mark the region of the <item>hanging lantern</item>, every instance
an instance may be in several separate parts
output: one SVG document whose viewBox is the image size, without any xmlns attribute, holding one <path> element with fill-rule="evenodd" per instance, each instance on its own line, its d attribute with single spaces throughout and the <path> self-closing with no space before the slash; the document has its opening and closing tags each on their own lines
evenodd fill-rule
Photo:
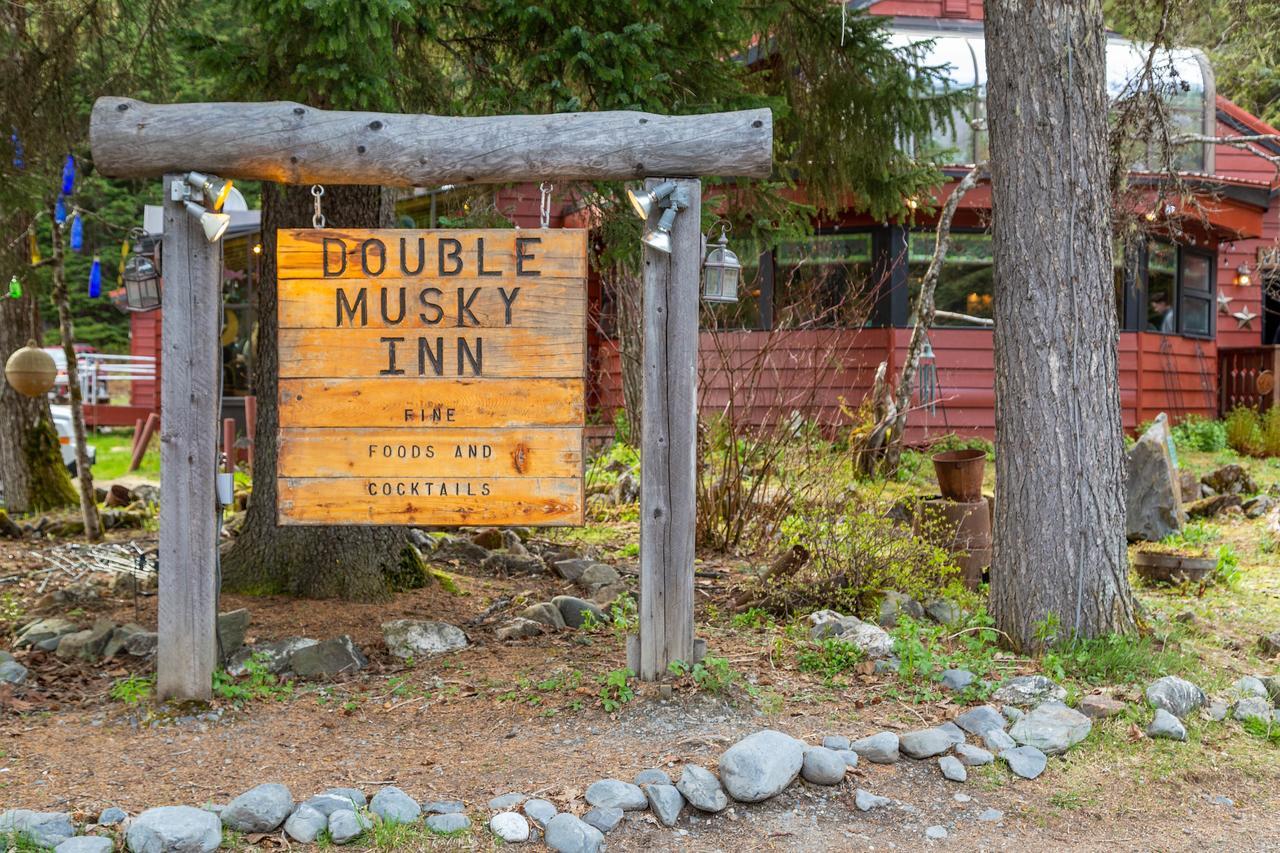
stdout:
<svg viewBox="0 0 1280 853">
<path fill-rule="evenodd" d="M 28 397 L 40 397 L 53 388 L 57 375 L 57 367 L 51 355 L 38 347 L 33 339 L 26 346 L 15 351 L 7 360 L 5 370 L 6 379 L 15 390 Z"/>
<path fill-rule="evenodd" d="M 1233 278 L 1232 282 L 1235 286 L 1242 287 L 1248 287 L 1251 283 L 1251 271 L 1246 261 L 1237 267 L 1236 274 Z"/>
<path fill-rule="evenodd" d="M 64 163 L 62 174 L 61 194 L 68 197 L 73 191 L 76 173 L 74 155 L 68 154 Z"/>
<path fill-rule="evenodd" d="M 917 390 L 919 402 L 922 407 L 927 409 L 931 416 L 936 415 L 937 402 L 940 398 L 937 373 L 936 357 L 930 341 L 926 335 L 919 358 L 917 369 Z"/>
<path fill-rule="evenodd" d="M 84 242 L 84 234 L 83 219 L 77 211 L 72 217 L 69 242 L 71 250 L 78 253 L 83 250 Z"/>
<path fill-rule="evenodd" d="M 728 248 L 727 231 L 730 226 L 726 223 L 721 223 L 722 232 L 716 244 L 707 254 L 703 267 L 703 300 L 715 303 L 734 303 L 738 301 L 737 293 L 741 267 L 738 257 Z"/>
<path fill-rule="evenodd" d="M 99 298 L 101 295 L 102 276 L 101 271 L 101 263 L 98 256 L 94 256 L 90 269 L 88 284 L 88 296 L 91 298 Z"/>
<path fill-rule="evenodd" d="M 59 224 L 64 224 L 67 218 L 67 214 L 63 196 L 60 195 L 56 202 L 54 214 L 55 221 Z"/>
<path fill-rule="evenodd" d="M 159 272 L 152 260 L 142 253 L 141 240 L 135 239 L 133 250 L 124 264 L 122 273 L 126 295 L 126 309 L 135 312 L 144 312 L 159 308 L 161 303 L 160 294 L 161 282 Z"/>
<path fill-rule="evenodd" d="M 8 293 L 8 297 L 15 299 L 22 299 L 23 291 L 20 281 L 16 275 L 13 275 L 9 284 Z"/>
</svg>

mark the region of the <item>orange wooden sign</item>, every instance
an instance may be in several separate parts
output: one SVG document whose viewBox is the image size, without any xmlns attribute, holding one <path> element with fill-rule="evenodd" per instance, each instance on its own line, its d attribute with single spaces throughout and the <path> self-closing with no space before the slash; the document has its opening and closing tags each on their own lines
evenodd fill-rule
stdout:
<svg viewBox="0 0 1280 853">
<path fill-rule="evenodd" d="M 302 229 L 277 231 L 279 401 L 278 468 L 278 524 L 461 526 L 476 525 L 581 525 L 584 521 L 583 449 L 587 255 L 586 230 L 362 230 Z"/>
</svg>

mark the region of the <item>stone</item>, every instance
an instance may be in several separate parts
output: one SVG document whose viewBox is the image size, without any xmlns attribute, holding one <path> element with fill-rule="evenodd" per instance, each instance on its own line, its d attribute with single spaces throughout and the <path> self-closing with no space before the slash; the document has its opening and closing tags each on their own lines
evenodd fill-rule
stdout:
<svg viewBox="0 0 1280 853">
<path fill-rule="evenodd" d="M 334 812 L 345 809 L 355 811 L 366 806 L 364 795 L 360 792 L 354 792 L 344 789 L 331 789 L 307 800 L 304 804 L 319 812 L 327 818 Z M 352 796 L 353 793 L 359 794 L 358 798 Z"/>
<path fill-rule="evenodd" d="M 547 846 L 558 853 L 598 853 L 601 849 L 604 838 L 600 830 L 569 813 L 562 812 L 550 821 L 545 831 L 544 842 Z"/>
<path fill-rule="evenodd" d="M 822 746 L 828 749 L 839 751 L 842 750 L 848 750 L 850 747 L 850 742 L 848 738 L 843 736 L 825 736 L 822 741 Z"/>
<path fill-rule="evenodd" d="M 585 569 L 575 582 L 579 586 L 589 592 L 593 592 L 598 588 L 611 585 L 619 582 L 621 578 L 617 571 L 605 564 L 595 563 Z"/>
<path fill-rule="evenodd" d="M 677 789 L 693 807 L 705 812 L 716 813 L 723 811 L 729 804 L 728 798 L 715 774 L 697 764 L 687 764 L 683 766 L 680 778 L 676 785 Z M 606 832 L 610 830 L 601 829 Z"/>
<path fill-rule="evenodd" d="M 581 558 L 573 558 L 554 562 L 553 567 L 557 573 L 564 579 L 571 582 L 576 582 L 589 567 L 595 564 L 595 561 Z"/>
<path fill-rule="evenodd" d="M 900 615 L 906 615 L 918 621 L 924 620 L 925 616 L 924 608 L 913 598 L 895 590 L 885 590 L 880 602 L 877 621 L 880 626 L 884 628 L 896 627 Z"/>
<path fill-rule="evenodd" d="M 639 786 L 616 779 L 602 779 L 589 786 L 585 793 L 585 799 L 591 806 L 610 806 L 620 808 L 625 811 L 634 810 L 644 810 L 648 805 L 648 801 L 643 791 Z"/>
<path fill-rule="evenodd" d="M 1146 699 L 1154 708 L 1163 708 L 1181 719 L 1185 719 L 1190 713 L 1206 703 L 1207 698 L 1203 690 L 1190 682 L 1175 676 L 1165 676 L 1150 684 L 1145 692 Z"/>
<path fill-rule="evenodd" d="M 136 657 L 148 658 L 155 655 L 158 644 L 158 632 L 139 632 L 128 637 L 125 642 L 124 649 L 127 654 Z"/>
<path fill-rule="evenodd" d="M 3 682 L 14 685 L 20 685 L 24 683 L 28 676 L 28 669 L 23 665 L 14 660 L 6 660 L 0 663 L 0 682 Z"/>
<path fill-rule="evenodd" d="M 393 656 L 403 659 L 428 657 L 465 648 L 468 644 L 467 636 L 461 629 L 447 623 L 428 620 L 399 619 L 383 623 L 381 627 L 388 650 Z"/>
<path fill-rule="evenodd" d="M 945 827 L 938 825 L 932 825 L 926 829 L 925 835 L 928 839 L 936 841 L 945 840 L 948 836 L 948 832 Z"/>
<path fill-rule="evenodd" d="M 1235 494 L 1219 494 L 1199 499 L 1188 504 L 1184 508 L 1187 517 L 1193 519 L 1208 519 L 1216 517 L 1233 508 L 1239 508 L 1243 505 L 1240 496 Z"/>
<path fill-rule="evenodd" d="M 984 705 L 967 710 L 956 717 L 953 722 L 967 733 L 980 736 L 990 729 L 1004 730 L 1007 721 L 997 709 L 989 705 Z"/>
<path fill-rule="evenodd" d="M 1252 697 L 1258 697 L 1270 700 L 1269 692 L 1261 679 L 1253 676 L 1243 676 L 1233 683 L 1230 694 L 1237 699 Z"/>
<path fill-rule="evenodd" d="M 545 799 L 535 798 L 525 802 L 522 808 L 525 814 L 540 827 L 544 827 L 555 815 L 558 811 L 554 804 Z"/>
<path fill-rule="evenodd" d="M 860 757 L 877 764 L 891 764 L 899 761 L 900 743 L 899 736 L 895 733 L 885 731 L 853 741 L 850 745 L 850 749 Z"/>
<path fill-rule="evenodd" d="M 925 615 L 937 624 L 948 625 L 960 622 L 964 617 L 963 611 L 956 602 L 943 598 L 936 598 L 924 603 Z"/>
<path fill-rule="evenodd" d="M 329 796 L 336 796 L 352 804 L 353 810 L 358 810 L 364 808 L 367 804 L 367 800 L 363 792 L 358 789 L 346 787 L 335 787 L 327 789 L 322 793 Z"/>
<path fill-rule="evenodd" d="M 246 675 L 251 661 L 257 666 L 261 666 L 263 670 L 272 674 L 280 675 L 289 671 L 291 657 L 295 652 L 308 647 L 317 645 L 319 640 L 295 637 L 241 648 L 232 655 L 227 664 L 226 669 L 229 674 L 238 677 Z"/>
<path fill-rule="evenodd" d="M 823 747 L 810 747 L 804 750 L 801 771 L 801 777 L 810 783 L 822 785 L 832 785 L 839 784 L 844 778 L 846 770 L 846 764 L 836 751 Z"/>
<path fill-rule="evenodd" d="M 1092 725 L 1090 718 L 1060 702 L 1044 702 L 1018 720 L 1009 730 L 1009 735 L 1019 744 L 1033 746 L 1048 755 L 1058 755 L 1086 738 L 1091 731 Z"/>
<path fill-rule="evenodd" d="M 528 840 L 530 836 L 530 826 L 525 817 L 515 812 L 510 811 L 497 813 L 489 820 L 489 829 L 506 843 L 522 843 Z"/>
<path fill-rule="evenodd" d="M 634 778 L 634 784 L 642 787 L 647 784 L 664 784 L 668 785 L 673 784 L 668 774 L 663 770 L 656 768 L 652 768 L 638 772 Z"/>
<path fill-rule="evenodd" d="M 505 811 L 516 807 L 529 798 L 524 793 L 511 792 L 492 798 L 488 803 L 488 808 L 493 811 Z"/>
<path fill-rule="evenodd" d="M 471 827 L 471 821 L 467 815 L 457 812 L 434 814 L 428 817 L 425 822 L 428 829 L 435 833 L 446 834 L 465 831 Z"/>
<path fill-rule="evenodd" d="M 455 537 L 447 537 L 441 540 L 431 556 L 432 561 L 454 561 L 479 566 L 489 557 L 489 550 L 468 540 Z"/>
<path fill-rule="evenodd" d="M 801 741 L 775 730 L 761 730 L 739 741 L 722 754 L 719 761 L 719 774 L 722 785 L 730 797 L 741 802 L 758 802 L 771 798 L 784 790 L 796 777 L 802 768 L 805 745 Z"/>
<path fill-rule="evenodd" d="M 250 621 L 250 614 L 249 610 L 243 608 L 218 614 L 216 625 L 217 638 L 222 661 L 225 662 L 243 646 Z"/>
<path fill-rule="evenodd" d="M 329 816 L 328 829 L 330 837 L 334 844 L 339 845 L 347 844 L 359 837 L 363 832 L 371 827 L 370 822 L 358 813 L 348 809 L 343 809 L 334 812 Z"/>
<path fill-rule="evenodd" d="M 1167 418 L 1162 412 L 1151 427 L 1145 431 L 1126 453 L 1126 530 L 1129 541 L 1157 541 L 1182 529 L 1185 519 L 1178 476 L 1170 451 L 1171 437 Z"/>
<path fill-rule="evenodd" d="M 1019 707 L 1031 707 L 1050 700 L 1061 702 L 1065 700 L 1067 694 L 1065 689 L 1048 678 L 1040 675 L 1025 675 L 1008 678 L 995 692 L 992 697 L 995 701 Z"/>
<path fill-rule="evenodd" d="M 858 809 L 865 812 L 890 805 L 892 801 L 889 798 L 873 794 L 863 789 L 858 788 L 855 792 L 855 804 Z"/>
<path fill-rule="evenodd" d="M 851 769 L 858 767 L 858 754 L 852 750 L 847 749 L 845 750 L 837 750 L 836 752 L 842 759 L 845 763 L 846 767 Z"/>
<path fill-rule="evenodd" d="M 1004 812 L 994 808 L 987 808 L 978 816 L 977 820 L 984 822 L 998 822 L 1004 819 Z"/>
<path fill-rule="evenodd" d="M 1044 753 L 1035 747 L 1028 744 L 1011 749 L 1007 749 L 999 753 L 999 757 L 1004 760 L 1015 774 L 1025 779 L 1035 779 L 1042 773 L 1047 765 L 1047 759 Z"/>
<path fill-rule="evenodd" d="M 104 646 L 101 654 L 103 659 L 111 659 L 125 650 L 128 639 L 135 634 L 142 633 L 145 629 L 138 625 L 131 623 L 116 627 Z"/>
<path fill-rule="evenodd" d="M 1255 719 L 1265 722 L 1271 721 L 1272 709 L 1269 699 L 1252 696 L 1240 700 L 1234 704 L 1233 718 L 1239 721 L 1244 721 L 1248 719 Z"/>
<path fill-rule="evenodd" d="M 306 844 L 314 842 L 321 832 L 328 828 L 328 817 L 324 814 L 308 805 L 302 804 L 296 808 L 286 820 L 284 826 L 285 833 L 294 840 Z"/>
<path fill-rule="evenodd" d="M 882 674 L 899 672 L 900 668 L 900 662 L 898 658 L 894 657 L 876 660 L 874 662 L 874 673 L 878 675 Z"/>
<path fill-rule="evenodd" d="M 1015 722 L 1023 716 L 1025 712 L 1019 708 L 1012 705 L 1007 705 L 1002 708 L 1002 714 L 1009 724 L 1011 724 Z"/>
<path fill-rule="evenodd" d="M 1243 501 L 1242 508 L 1247 518 L 1254 519 L 1260 518 L 1273 510 L 1277 504 L 1276 500 L 1272 497 L 1268 495 L 1257 495 Z"/>
<path fill-rule="evenodd" d="M 1126 707 L 1126 703 L 1109 696 L 1101 694 L 1092 694 L 1082 698 L 1078 705 L 1078 709 L 1087 716 L 1093 719 L 1102 719 L 1117 715 L 1124 711 Z"/>
<path fill-rule="evenodd" d="M 112 853 L 115 844 L 111 838 L 103 836 L 75 836 L 62 842 L 55 847 L 55 853 Z"/>
<path fill-rule="evenodd" d="M 129 817 L 124 810 L 117 807 L 108 807 L 102 811 L 97 820 L 98 825 L 103 826 L 115 826 L 123 823 Z"/>
<path fill-rule="evenodd" d="M 972 685 L 976 678 L 975 674 L 970 671 L 963 669 L 947 669 L 942 674 L 941 682 L 943 687 L 955 691 L 961 691 Z"/>
<path fill-rule="evenodd" d="M 542 623 L 521 617 L 516 617 L 496 629 L 495 634 L 498 640 L 507 641 L 532 638 L 541 635 L 546 627 Z"/>
<path fill-rule="evenodd" d="M 582 820 L 602 833 L 609 833 L 620 823 L 624 814 L 621 809 L 609 807 L 594 807 L 583 816 Z"/>
<path fill-rule="evenodd" d="M 510 551 L 495 551 L 483 560 L 481 564 L 481 570 L 500 577 L 519 575 L 539 575 L 545 571 L 545 566 L 541 558 L 527 553 L 517 553 Z"/>
<path fill-rule="evenodd" d="M 520 614 L 522 618 L 536 622 L 555 630 L 565 629 L 566 624 L 558 607 L 548 602 L 542 602 L 525 608 Z"/>
<path fill-rule="evenodd" d="M 293 798 L 286 786 L 276 783 L 267 783 L 256 786 L 232 800 L 220 814 L 223 825 L 234 831 L 245 833 L 265 833 L 272 832 L 279 828 L 294 808 Z"/>
<path fill-rule="evenodd" d="M 348 635 L 344 635 L 298 649 L 291 654 L 289 660 L 289 667 L 299 678 L 315 678 L 355 673 L 367 666 L 368 660 Z"/>
<path fill-rule="evenodd" d="M 459 800 L 438 800 L 436 801 L 426 801 L 421 804 L 422 813 L 429 815 L 438 814 L 451 814 L 462 813 L 466 810 L 463 802 Z"/>
<path fill-rule="evenodd" d="M 1213 700 L 1205 707 L 1204 712 L 1210 720 L 1217 722 L 1221 722 L 1226 719 L 1230 712 L 1230 708 L 1227 703 L 1221 700 Z"/>
<path fill-rule="evenodd" d="M 408 824 L 417 821 L 421 814 L 421 809 L 417 802 L 398 787 L 389 785 L 382 788 L 374 794 L 369 804 L 369 810 L 383 819 L 384 822 Z"/>
<path fill-rule="evenodd" d="M 1268 657 L 1280 655 L 1280 630 L 1260 636 L 1257 645 L 1262 656 Z"/>
<path fill-rule="evenodd" d="M 146 810 L 133 819 L 125 835 L 127 848 L 134 853 L 211 853 L 219 848 L 222 840 L 222 825 L 218 815 L 206 810 L 187 806 L 164 806 Z"/>
<path fill-rule="evenodd" d="M 26 809 L 12 809 L 0 813 L 0 835 L 9 834 L 22 834 L 39 847 L 55 847 L 75 835 L 75 829 L 69 814 L 64 812 L 42 812 Z"/>
<path fill-rule="evenodd" d="M 56 654 L 59 658 L 95 661 L 99 659 L 105 647 L 117 627 L 112 620 L 104 618 L 96 621 L 91 629 L 70 634 L 64 635 L 58 643 Z"/>
<path fill-rule="evenodd" d="M 954 802 L 961 803 L 967 803 L 971 802 L 973 798 L 969 795 L 961 792 L 956 792 L 952 798 Z"/>
<path fill-rule="evenodd" d="M 961 729 L 952 721 L 948 721 L 936 726 L 939 730 L 947 734 L 953 744 L 960 744 L 966 741 L 965 732 Z"/>
<path fill-rule="evenodd" d="M 966 766 L 981 766 L 993 763 L 994 759 L 993 753 L 986 749 L 968 744 L 956 744 L 955 753 L 959 761 Z"/>
<path fill-rule="evenodd" d="M 671 827 L 678 823 L 679 816 L 685 805 L 685 800 L 677 788 L 669 784 L 646 784 L 643 788 L 651 811 L 664 826 Z"/>
<path fill-rule="evenodd" d="M 886 631 L 879 627 L 862 621 L 852 616 L 844 618 L 838 623 L 841 629 L 838 635 L 840 639 L 856 646 L 870 659 L 883 659 L 893 657 L 893 641 Z"/>
<path fill-rule="evenodd" d="M 911 758 L 924 759 L 939 755 L 949 750 L 954 745 L 950 735 L 937 728 L 931 728 L 904 733 L 899 736 L 899 750 Z"/>
<path fill-rule="evenodd" d="M 609 622 L 609 617 L 601 607 L 593 603 L 576 597 L 563 595 L 554 597 L 551 602 L 559 609 L 566 626 L 577 629 L 582 627 L 586 619 L 585 614 L 590 611 L 597 625 Z"/>
<path fill-rule="evenodd" d="M 54 617 L 36 620 L 26 625 L 18 634 L 13 645 L 15 649 L 31 647 L 48 640 L 59 638 L 67 634 L 76 632 L 80 629 L 75 623 L 61 617 Z"/>
<path fill-rule="evenodd" d="M 1280 708 L 1280 675 L 1263 677 L 1261 680 L 1273 705 Z"/>
<path fill-rule="evenodd" d="M 1253 481 L 1247 472 L 1241 465 L 1233 463 L 1221 467 L 1203 476 L 1200 482 L 1217 492 L 1223 494 L 1253 494 L 1259 491 L 1257 484 Z"/>
<path fill-rule="evenodd" d="M 1015 748 L 1017 745 L 1016 741 L 1007 733 L 1000 729 L 991 729 L 983 734 L 982 738 L 987 749 L 998 754 L 1003 751 Z"/>
<path fill-rule="evenodd" d="M 1162 738 L 1185 741 L 1187 734 L 1183 723 L 1174 715 L 1162 708 L 1156 708 L 1153 720 L 1146 730 L 1147 736 L 1153 738 Z"/>
<path fill-rule="evenodd" d="M 939 767 L 944 778 L 950 781 L 959 782 L 965 782 L 967 779 L 967 772 L 964 764 L 957 758 L 953 756 L 943 756 L 939 758 Z"/>
</svg>

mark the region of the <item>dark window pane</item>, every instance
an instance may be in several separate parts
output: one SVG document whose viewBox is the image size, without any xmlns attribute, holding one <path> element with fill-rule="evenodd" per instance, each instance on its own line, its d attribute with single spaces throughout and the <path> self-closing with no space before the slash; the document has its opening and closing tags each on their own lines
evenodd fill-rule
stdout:
<svg viewBox="0 0 1280 853">
<path fill-rule="evenodd" d="M 1176 318 L 1177 246 L 1153 240 L 1148 242 L 1148 330 L 1165 333 L 1174 333 L 1177 329 Z"/>
<path fill-rule="evenodd" d="M 984 318 L 993 317 L 993 276 L 991 236 L 984 233 L 952 233 L 946 258 L 940 271 L 935 300 L 937 310 Z M 911 306 L 915 304 L 923 279 L 933 255 L 936 237 L 932 231 L 910 234 L 908 280 Z M 935 325 L 972 326 L 961 322 L 939 320 Z"/>
<path fill-rule="evenodd" d="M 877 288 L 872 280 L 872 241 L 870 233 L 815 235 L 809 242 L 781 244 L 778 248 L 775 281 L 775 325 L 781 328 L 826 327 L 854 327 L 865 325 L 875 300 Z"/>
<path fill-rule="evenodd" d="M 1211 329 L 1212 303 L 1206 299 L 1191 297 L 1186 297 L 1183 301 L 1183 333 L 1191 335 L 1209 336 Z"/>
<path fill-rule="evenodd" d="M 1211 257 L 1183 250 L 1182 255 L 1182 285 L 1184 290 L 1206 293 L 1211 292 L 1212 288 L 1211 284 L 1212 264 Z"/>
</svg>

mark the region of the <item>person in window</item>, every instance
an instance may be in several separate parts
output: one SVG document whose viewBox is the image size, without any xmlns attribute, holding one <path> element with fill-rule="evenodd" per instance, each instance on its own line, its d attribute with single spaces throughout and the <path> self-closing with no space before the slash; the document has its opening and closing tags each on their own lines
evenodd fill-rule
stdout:
<svg viewBox="0 0 1280 853">
<path fill-rule="evenodd" d="M 1149 325 L 1148 330 L 1167 334 L 1175 332 L 1175 315 L 1171 304 L 1165 293 L 1161 292 L 1152 295 L 1149 308 Z"/>
</svg>

